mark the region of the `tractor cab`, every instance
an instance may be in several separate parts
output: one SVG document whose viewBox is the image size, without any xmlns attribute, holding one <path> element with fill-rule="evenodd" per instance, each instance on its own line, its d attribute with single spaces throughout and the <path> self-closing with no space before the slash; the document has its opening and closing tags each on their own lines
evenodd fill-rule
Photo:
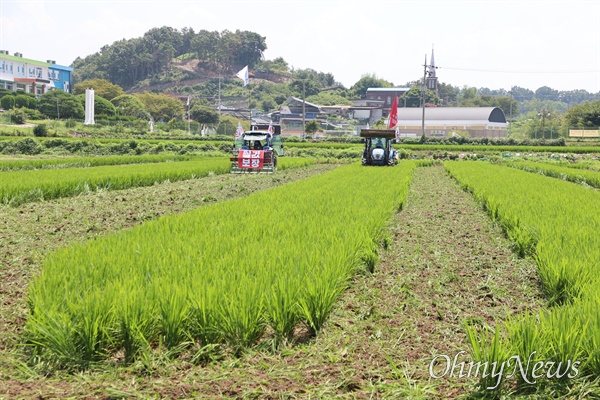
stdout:
<svg viewBox="0 0 600 400">
<path fill-rule="evenodd" d="M 241 137 L 235 139 L 233 152 L 240 150 L 246 150 L 250 149 L 255 150 L 272 150 L 279 156 L 284 156 L 282 140 L 280 134 L 272 135 L 267 131 L 258 131 L 254 130 L 252 131 L 244 132 Z"/>
<path fill-rule="evenodd" d="M 277 159 L 278 155 L 283 155 L 283 146 L 279 135 L 272 135 L 267 131 L 250 131 L 243 134 L 235 140 L 233 152 L 233 157 L 229 159 L 232 163 L 231 173 L 262 173 L 260 172 L 272 173 L 277 170 Z"/>
<path fill-rule="evenodd" d="M 397 160 L 397 151 L 392 148 L 392 142 L 395 137 L 395 130 L 389 130 L 362 129 L 360 135 L 363 139 L 365 146 L 362 158 L 362 165 L 377 165 L 382 166 L 387 165 L 392 166 L 396 164 Z"/>
</svg>

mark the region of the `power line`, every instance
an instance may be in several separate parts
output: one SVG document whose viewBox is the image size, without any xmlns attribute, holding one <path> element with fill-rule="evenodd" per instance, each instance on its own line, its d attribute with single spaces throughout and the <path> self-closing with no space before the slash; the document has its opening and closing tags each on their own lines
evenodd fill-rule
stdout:
<svg viewBox="0 0 600 400">
<path fill-rule="evenodd" d="M 450 67 L 438 67 L 436 68 L 451 70 L 463 71 L 472 72 L 479 72 L 502 73 L 517 73 L 542 74 L 546 73 L 551 74 L 561 73 L 570 74 L 596 73 L 600 72 L 600 69 L 580 70 L 556 70 L 552 71 L 548 70 L 505 70 L 483 69 L 464 68 Z"/>
</svg>

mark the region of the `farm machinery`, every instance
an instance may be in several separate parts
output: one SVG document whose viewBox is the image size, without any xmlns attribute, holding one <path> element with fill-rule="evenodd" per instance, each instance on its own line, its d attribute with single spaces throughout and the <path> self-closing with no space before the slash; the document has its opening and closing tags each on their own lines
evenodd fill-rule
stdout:
<svg viewBox="0 0 600 400">
<path fill-rule="evenodd" d="M 254 130 L 252 131 L 244 132 L 240 137 L 235 140 L 233 152 L 233 157 L 230 158 L 231 163 L 231 173 L 274 173 L 277 169 L 277 158 L 283 155 L 283 147 L 281 139 L 279 135 L 275 135 L 267 131 L 260 131 Z"/>
<path fill-rule="evenodd" d="M 360 135 L 363 139 L 365 146 L 362 157 L 362 165 L 394 166 L 397 162 L 398 156 L 397 150 L 394 150 L 391 145 L 392 142 L 395 138 L 395 130 L 361 129 Z"/>
</svg>

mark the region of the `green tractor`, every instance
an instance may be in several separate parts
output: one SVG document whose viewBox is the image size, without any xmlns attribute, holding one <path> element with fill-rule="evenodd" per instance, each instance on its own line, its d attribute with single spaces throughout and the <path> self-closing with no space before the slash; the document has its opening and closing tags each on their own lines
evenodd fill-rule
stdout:
<svg viewBox="0 0 600 400">
<path fill-rule="evenodd" d="M 395 138 L 395 130 L 361 129 L 360 135 L 363 139 L 365 146 L 362 157 L 362 165 L 393 166 L 397 163 L 398 157 L 398 151 L 392 148 L 392 142 Z"/>
</svg>

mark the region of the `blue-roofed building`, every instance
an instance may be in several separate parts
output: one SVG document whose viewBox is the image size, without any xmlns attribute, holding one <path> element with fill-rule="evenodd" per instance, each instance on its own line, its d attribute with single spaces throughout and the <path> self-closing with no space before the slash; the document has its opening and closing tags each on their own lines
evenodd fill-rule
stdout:
<svg viewBox="0 0 600 400">
<path fill-rule="evenodd" d="M 0 88 L 8 89 L 15 91 L 19 90 L 39 96 L 50 90 L 58 89 L 71 93 L 71 86 L 73 68 L 56 64 L 55 60 L 40 61 L 24 58 L 22 54 L 18 52 L 11 56 L 7 50 L 0 50 Z"/>
<path fill-rule="evenodd" d="M 66 92 L 71 93 L 71 80 L 74 69 L 71 67 L 59 65 L 52 61 L 49 66 L 49 76 L 54 85 L 54 88 L 62 90 Z"/>
</svg>

